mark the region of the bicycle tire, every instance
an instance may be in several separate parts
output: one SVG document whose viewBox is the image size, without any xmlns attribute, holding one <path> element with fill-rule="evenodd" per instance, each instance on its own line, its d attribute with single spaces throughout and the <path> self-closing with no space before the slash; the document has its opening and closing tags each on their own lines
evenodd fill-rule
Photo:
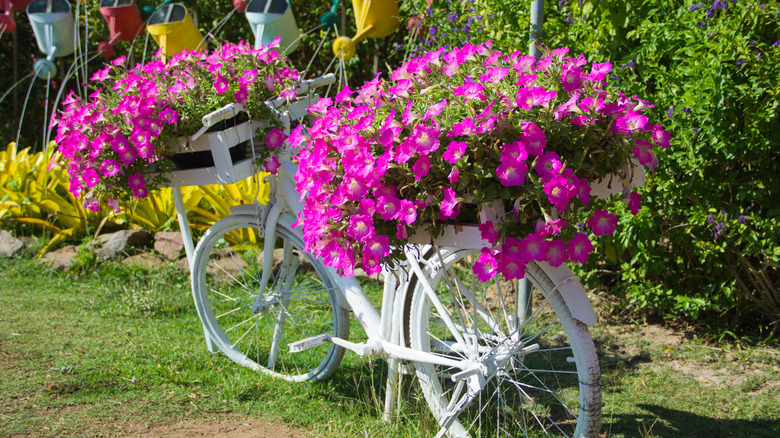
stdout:
<svg viewBox="0 0 780 438">
<path fill-rule="evenodd" d="M 342 359 L 345 351 L 341 346 L 323 342 L 297 353 L 291 353 L 287 344 L 327 334 L 348 340 L 349 327 L 348 312 L 338 304 L 337 295 L 339 291 L 321 262 L 305 252 L 302 240 L 293 230 L 279 223 L 276 227 L 276 240 L 273 269 L 260 301 L 259 312 L 253 312 L 262 276 L 263 229 L 256 215 L 231 215 L 219 221 L 207 230 L 195 251 L 192 278 L 193 295 L 199 316 L 206 332 L 222 353 L 238 364 L 289 381 L 320 381 L 332 376 Z"/>
<path fill-rule="evenodd" d="M 526 277 L 533 283 L 534 310 L 521 322 L 511 305 L 519 302 L 516 283 L 497 279 L 481 284 L 470 270 L 479 253 L 466 250 L 445 250 L 440 253 L 444 263 L 437 263 L 439 255 L 433 255 L 428 266 L 446 267 L 461 276 L 459 284 L 445 276 L 444 269 L 427 270 L 430 284 L 457 324 L 463 338 L 470 337 L 477 346 L 472 352 L 456 351 L 453 332 L 440 324 L 441 317 L 419 281 L 414 282 L 408 323 L 411 347 L 458 360 L 469 359 L 495 368 L 483 376 L 486 382 L 479 390 L 470 390 L 476 394 L 448 427 L 446 434 L 451 437 L 502 436 L 567 436 L 586 437 L 597 436 L 601 426 L 601 392 L 598 359 L 587 325 L 573 318 L 560 293 L 539 264 L 528 263 Z M 459 370 L 423 363 L 415 363 L 416 373 L 426 400 L 439 425 L 443 427 L 453 406 L 466 399 L 451 378 Z M 466 393 L 478 377 L 463 379 Z M 464 287 L 475 288 L 470 302 Z M 503 293 L 512 291 L 514 283 L 514 295 Z"/>
</svg>

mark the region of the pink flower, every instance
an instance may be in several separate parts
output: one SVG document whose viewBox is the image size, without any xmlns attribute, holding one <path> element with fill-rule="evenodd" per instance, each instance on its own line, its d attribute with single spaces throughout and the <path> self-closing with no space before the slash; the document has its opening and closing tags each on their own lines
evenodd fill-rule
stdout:
<svg viewBox="0 0 780 438">
<path fill-rule="evenodd" d="M 670 148 L 670 143 L 671 137 L 670 133 L 666 131 L 662 128 L 660 124 L 658 124 L 653 127 L 653 131 L 652 138 L 657 144 L 663 148 Z"/>
<path fill-rule="evenodd" d="M 394 196 L 381 196 L 377 197 L 377 201 L 376 208 L 382 219 L 387 221 L 392 220 L 397 218 L 400 212 L 400 200 Z"/>
<path fill-rule="evenodd" d="M 138 187 L 132 190 L 133 196 L 139 199 L 145 198 L 148 194 L 148 190 L 146 187 L 142 186 L 143 187 Z"/>
<path fill-rule="evenodd" d="M 240 85 L 239 88 L 234 95 L 234 98 L 237 103 L 242 103 L 246 101 L 248 97 L 248 90 L 245 85 Z"/>
<path fill-rule="evenodd" d="M 637 140 L 638 147 L 633 148 L 634 157 L 636 157 L 640 164 L 647 167 L 651 170 L 653 170 L 657 167 L 658 161 L 656 156 L 651 149 L 650 150 L 651 145 L 648 146 L 646 141 Z"/>
<path fill-rule="evenodd" d="M 128 165 L 134 162 L 137 157 L 137 153 L 135 149 L 127 148 L 118 153 L 119 159 L 123 164 Z"/>
<path fill-rule="evenodd" d="M 448 137 L 452 138 L 450 137 L 457 135 L 469 135 L 475 132 L 475 121 L 471 118 L 466 118 L 461 122 L 454 124 L 452 130 L 448 133 Z"/>
<path fill-rule="evenodd" d="M 218 73 L 216 75 L 216 79 L 213 86 L 217 94 L 222 94 L 228 90 L 229 83 L 227 78 L 223 77 Z"/>
<path fill-rule="evenodd" d="M 608 62 L 606 63 L 593 63 L 591 67 L 591 73 L 586 77 L 591 81 L 595 83 L 601 82 L 606 78 L 606 74 L 612 70 L 612 64 Z"/>
<path fill-rule="evenodd" d="M 486 98 L 483 92 L 485 88 L 480 84 L 472 81 L 471 78 L 466 78 L 464 84 L 458 87 L 453 90 L 455 97 L 461 97 L 467 100 L 476 100 L 485 101 Z"/>
<path fill-rule="evenodd" d="M 413 85 L 411 81 L 407 79 L 400 79 L 393 86 L 388 89 L 388 94 L 395 96 L 402 97 L 409 97 L 409 92 L 413 90 Z"/>
<path fill-rule="evenodd" d="M 478 79 L 483 82 L 495 83 L 499 82 L 505 78 L 508 74 L 509 70 L 506 68 L 490 67 Z"/>
<path fill-rule="evenodd" d="M 454 141 L 447 146 L 447 150 L 442 154 L 442 158 L 451 164 L 453 164 L 460 160 L 466 150 L 467 146 L 466 142 Z"/>
<path fill-rule="evenodd" d="M 354 174 L 349 174 L 344 176 L 343 182 L 340 187 L 346 198 L 350 201 L 358 201 L 368 195 L 369 187 L 364 178 Z"/>
<path fill-rule="evenodd" d="M 628 202 L 628 206 L 631 212 L 634 216 L 638 214 L 642 207 L 640 203 L 643 196 L 636 192 L 632 192 Z"/>
<path fill-rule="evenodd" d="M 527 167 L 526 163 L 509 161 L 500 164 L 496 169 L 496 174 L 503 185 L 507 187 L 524 185 L 525 181 L 525 175 L 527 171 Z"/>
<path fill-rule="evenodd" d="M 130 189 L 134 190 L 141 187 L 144 187 L 145 183 L 145 179 L 143 178 L 142 174 L 138 173 L 136 173 L 128 177 L 128 185 Z"/>
<path fill-rule="evenodd" d="M 494 256 L 488 252 L 483 251 L 476 262 L 473 267 L 473 271 L 477 276 L 478 280 L 482 282 L 486 282 L 490 280 L 495 276 L 498 264 Z"/>
<path fill-rule="evenodd" d="M 460 181 L 460 171 L 458 167 L 457 166 L 453 166 L 450 173 L 448 175 L 448 179 L 452 185 Z"/>
<path fill-rule="evenodd" d="M 415 204 L 411 201 L 403 198 L 400 202 L 400 208 L 399 212 L 398 217 L 399 222 L 410 225 L 416 221 L 417 217 L 417 212 Z"/>
<path fill-rule="evenodd" d="M 647 117 L 642 115 L 636 112 L 630 111 L 625 114 L 625 115 L 618 117 L 615 123 L 618 128 L 623 131 L 629 133 L 638 130 L 644 129 L 646 126 L 648 121 Z"/>
<path fill-rule="evenodd" d="M 375 235 L 368 238 L 364 246 L 364 252 L 370 256 L 374 258 L 379 259 L 386 257 L 390 251 L 389 240 L 386 236 L 382 235 Z"/>
<path fill-rule="evenodd" d="M 585 233 L 578 233 L 567 243 L 567 251 L 572 261 L 578 263 L 586 263 L 589 255 L 593 250 L 593 246 Z"/>
<path fill-rule="evenodd" d="M 501 162 L 520 162 L 526 159 L 528 155 L 524 144 L 518 141 L 514 141 L 506 144 L 502 146 L 501 153 Z"/>
<path fill-rule="evenodd" d="M 447 107 L 448 102 L 446 99 L 430 107 L 423 116 L 422 121 L 425 121 L 429 119 L 434 118 L 441 114 L 441 112 Z"/>
<path fill-rule="evenodd" d="M 455 191 L 451 188 L 448 187 L 443 189 L 444 198 L 440 206 L 440 210 L 442 214 L 445 218 L 451 218 L 457 215 L 458 211 L 457 212 L 458 203 Z"/>
<path fill-rule="evenodd" d="M 520 279 L 525 277 L 526 265 L 523 261 L 508 257 L 502 255 L 498 263 L 498 270 L 504 277 L 507 280 Z"/>
<path fill-rule="evenodd" d="M 569 64 L 562 66 L 561 78 L 563 90 L 567 92 L 571 92 L 576 90 L 580 88 L 580 79 L 582 74 L 582 70 L 578 67 Z"/>
<path fill-rule="evenodd" d="M 586 222 L 596 236 L 608 235 L 614 233 L 617 221 L 617 216 L 608 212 L 607 210 L 602 209 L 596 211 Z"/>
<path fill-rule="evenodd" d="M 109 197 L 107 203 L 108 207 L 109 207 L 115 212 L 113 213 L 118 213 L 121 211 L 117 200 Z"/>
<path fill-rule="evenodd" d="M 171 108 L 166 108 L 166 109 L 160 112 L 159 115 L 163 122 L 168 123 L 170 124 L 175 123 L 178 121 L 178 115 L 177 111 Z"/>
<path fill-rule="evenodd" d="M 114 160 L 107 159 L 103 161 L 100 167 L 100 173 L 105 177 L 109 177 L 117 174 L 120 170 L 120 163 Z"/>
<path fill-rule="evenodd" d="M 567 225 L 567 221 L 563 219 L 556 219 L 548 221 L 540 220 L 535 223 L 535 231 L 540 237 L 545 238 L 551 235 L 555 235 L 559 233 L 561 229 Z"/>
<path fill-rule="evenodd" d="M 479 225 L 478 228 L 481 233 L 482 239 L 488 241 L 492 246 L 495 242 L 498 238 L 498 233 L 495 229 L 494 225 L 492 221 L 487 221 Z"/>
<path fill-rule="evenodd" d="M 94 81 L 98 81 L 101 82 L 106 80 L 109 76 L 110 66 L 106 66 L 106 67 L 94 73 L 90 80 Z"/>
<path fill-rule="evenodd" d="M 562 241 L 557 239 L 552 239 L 554 240 L 548 242 L 546 251 L 544 259 L 553 267 L 557 267 L 569 260 L 569 255 L 566 250 L 566 245 Z"/>
<path fill-rule="evenodd" d="M 274 149 L 283 145 L 284 141 L 287 137 L 281 129 L 271 129 L 266 137 L 266 144 L 269 148 Z"/>
<path fill-rule="evenodd" d="M 547 242 L 537 235 L 533 233 L 520 240 L 519 244 L 520 258 L 527 262 L 544 260 L 547 247 Z"/>
<path fill-rule="evenodd" d="M 560 162 L 558 154 L 552 151 L 548 151 L 536 160 L 536 164 L 534 169 L 538 174 L 543 176 L 549 173 L 558 174 L 562 167 L 562 163 Z"/>
<path fill-rule="evenodd" d="M 94 187 L 99 182 L 99 176 L 96 170 L 91 168 L 86 168 L 82 174 L 82 179 L 86 187 Z"/>
<path fill-rule="evenodd" d="M 427 155 L 439 148 L 439 130 L 433 126 L 423 124 L 419 124 L 414 127 L 410 138 L 411 138 L 415 145 L 416 152 L 422 155 Z"/>
<path fill-rule="evenodd" d="M 541 87 L 523 87 L 518 90 L 516 103 L 519 108 L 528 110 L 537 105 L 543 105 L 550 102 L 557 94 L 555 91 L 547 91 Z"/>
<path fill-rule="evenodd" d="M 413 166 L 414 178 L 418 181 L 429 173 L 431 167 L 431 163 L 430 159 L 427 155 L 423 155 L 418 158 Z"/>
<path fill-rule="evenodd" d="M 120 66 L 125 64 L 126 58 L 123 54 L 122 56 L 120 56 L 111 61 L 111 64 L 115 66 Z"/>
<path fill-rule="evenodd" d="M 352 215 L 349 220 L 349 225 L 347 229 L 347 235 L 359 242 L 365 242 L 367 238 L 375 234 L 373 220 L 370 215 L 361 214 L 357 215 Z"/>
<path fill-rule="evenodd" d="M 523 260 L 521 254 L 519 241 L 512 237 L 506 237 L 501 247 L 501 251 L 503 256 L 511 258 L 515 260 L 521 261 Z"/>
<path fill-rule="evenodd" d="M 275 175 L 276 174 L 279 167 L 281 167 L 281 163 L 278 160 L 276 156 L 273 156 L 264 163 L 264 168 L 266 172 L 270 173 Z"/>
</svg>

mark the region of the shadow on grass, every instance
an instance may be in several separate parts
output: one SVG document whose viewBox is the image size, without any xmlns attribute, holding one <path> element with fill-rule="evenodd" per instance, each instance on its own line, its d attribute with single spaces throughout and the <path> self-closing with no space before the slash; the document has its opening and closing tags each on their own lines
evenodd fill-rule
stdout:
<svg viewBox="0 0 780 438">
<path fill-rule="evenodd" d="M 698 438 L 719 437 L 772 438 L 780 436 L 780 421 L 771 420 L 720 419 L 656 405 L 646 404 L 637 404 L 636 407 L 645 411 L 645 414 L 615 415 L 611 417 L 612 421 L 605 422 L 601 430 L 614 433 L 624 432 L 626 436 L 685 437 Z"/>
</svg>

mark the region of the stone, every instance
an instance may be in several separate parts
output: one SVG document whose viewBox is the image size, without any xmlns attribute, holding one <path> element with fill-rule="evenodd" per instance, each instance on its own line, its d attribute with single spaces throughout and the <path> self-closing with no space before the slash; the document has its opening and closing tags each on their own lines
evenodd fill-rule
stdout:
<svg viewBox="0 0 780 438">
<path fill-rule="evenodd" d="M 77 246 L 66 246 L 53 251 L 49 252 L 44 255 L 42 259 L 42 263 L 59 270 L 65 270 L 73 264 L 74 259 L 79 256 Z"/>
<path fill-rule="evenodd" d="M 10 258 L 15 256 L 24 246 L 23 242 L 12 235 L 12 234 L 5 230 L 1 230 L 0 233 L 0 257 Z"/>
<path fill-rule="evenodd" d="M 136 266 L 151 270 L 156 270 L 164 268 L 168 262 L 162 258 L 151 253 L 141 253 L 126 258 L 122 260 L 122 264 L 130 266 Z"/>
<path fill-rule="evenodd" d="M 179 259 L 184 249 L 184 244 L 182 234 L 178 232 L 159 232 L 154 235 L 154 242 L 153 246 L 155 251 L 169 260 L 174 261 Z"/>
<path fill-rule="evenodd" d="M 94 241 L 87 244 L 87 249 L 91 251 L 100 259 L 112 259 L 120 257 L 129 256 L 139 253 L 141 249 L 147 246 L 151 238 L 151 234 L 147 231 L 143 230 L 124 230 L 113 233 L 105 234 L 100 236 Z"/>
</svg>

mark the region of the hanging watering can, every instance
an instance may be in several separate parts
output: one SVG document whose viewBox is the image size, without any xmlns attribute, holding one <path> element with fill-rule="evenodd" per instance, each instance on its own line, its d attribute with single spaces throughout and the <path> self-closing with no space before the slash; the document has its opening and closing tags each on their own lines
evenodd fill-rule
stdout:
<svg viewBox="0 0 780 438">
<path fill-rule="evenodd" d="M 392 34 L 399 26 L 399 9 L 396 0 L 352 0 L 356 20 L 357 34 L 353 37 L 342 36 L 334 40 L 333 47 L 334 54 L 341 59 L 348 60 L 354 56 L 356 50 L 355 43 L 359 42 L 366 38 L 379 38 Z"/>
<path fill-rule="evenodd" d="M 25 11 L 31 0 L 3 0 L 0 4 L 3 5 L 4 14 L 0 15 L 0 33 L 11 33 L 16 29 L 16 24 L 11 14 L 19 13 Z"/>
<path fill-rule="evenodd" d="M 255 36 L 255 48 L 260 48 L 261 45 L 269 45 L 276 37 L 282 37 L 281 46 L 288 55 L 300 45 L 300 34 L 288 0 L 252 0 L 246 7 L 245 13 Z"/>
<path fill-rule="evenodd" d="M 144 24 L 139 10 L 133 0 L 101 0 L 100 7 L 100 11 L 109 26 L 110 38 L 108 42 L 101 42 L 98 46 L 98 50 L 100 54 L 106 57 L 111 57 L 115 52 L 113 47 L 117 40 L 131 41 L 142 31 Z"/>
<path fill-rule="evenodd" d="M 39 78 L 50 80 L 56 73 L 56 67 L 52 61 L 56 57 L 62 57 L 74 53 L 75 25 L 70 4 L 65 0 L 34 0 L 27 6 L 27 13 L 40 51 L 47 55 L 46 59 L 37 60 L 34 65 L 34 69 Z"/>
<path fill-rule="evenodd" d="M 147 24 L 147 30 L 161 48 L 165 56 L 173 56 L 181 52 L 186 49 L 197 50 L 205 48 L 205 43 L 203 38 L 188 12 L 185 6 L 180 3 L 169 3 L 156 10 L 150 17 Z"/>
</svg>

